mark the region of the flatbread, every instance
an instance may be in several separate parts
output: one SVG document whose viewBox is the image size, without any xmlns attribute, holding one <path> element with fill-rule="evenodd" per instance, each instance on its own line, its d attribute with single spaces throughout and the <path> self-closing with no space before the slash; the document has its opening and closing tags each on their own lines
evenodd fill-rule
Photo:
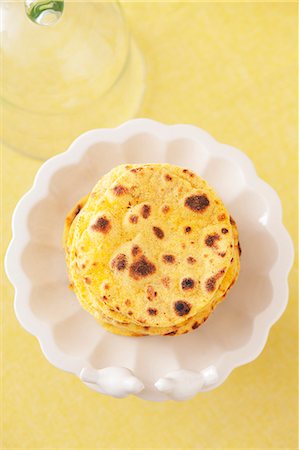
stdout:
<svg viewBox="0 0 299 450">
<path fill-rule="evenodd" d="M 164 327 L 164 328 L 144 326 L 128 323 L 125 318 L 122 322 L 115 320 L 113 312 L 111 310 L 108 316 L 100 311 L 99 309 L 90 311 L 101 325 L 109 331 L 119 334 L 129 336 L 160 335 L 171 336 L 184 334 L 199 327 L 203 323 L 205 322 L 217 304 L 223 300 L 237 279 L 240 267 L 240 248 L 236 223 L 232 223 L 234 238 L 234 251 L 230 266 L 211 303 L 201 311 L 178 326 Z M 66 239 L 75 210 L 76 211 L 86 203 L 86 198 L 80 201 L 78 206 L 73 209 L 69 214 L 66 222 L 65 239 Z M 84 290 L 84 297 L 88 299 L 88 294 L 87 290 Z M 88 305 L 88 301 L 84 303 Z"/>
<path fill-rule="evenodd" d="M 238 270 L 229 269 L 234 252 L 233 243 L 233 228 L 226 209 L 214 192 L 200 177 L 185 169 L 170 165 L 151 164 L 119 166 L 100 180 L 95 187 L 84 206 L 84 202 L 68 216 L 66 223 L 65 242 L 67 261 L 75 291 L 82 305 L 99 320 L 110 322 L 109 326 L 128 328 L 132 333 L 149 330 L 148 334 L 165 331 L 174 332 L 182 323 L 190 328 L 191 318 L 213 308 L 219 287 L 235 280 Z"/>
</svg>

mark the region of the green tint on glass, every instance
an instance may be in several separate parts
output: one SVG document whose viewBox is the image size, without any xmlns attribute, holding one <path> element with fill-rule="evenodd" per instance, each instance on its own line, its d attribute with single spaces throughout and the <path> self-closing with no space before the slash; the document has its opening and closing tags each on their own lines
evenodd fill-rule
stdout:
<svg viewBox="0 0 299 450">
<path fill-rule="evenodd" d="M 56 23 L 60 18 L 63 12 L 64 6 L 64 1 L 62 0 L 46 1 L 48 0 L 25 0 L 25 10 L 28 17 L 35 23 L 45 26 L 52 25 Z"/>
<path fill-rule="evenodd" d="M 37 158 L 44 159 L 65 150 L 77 136 L 91 129 L 102 127 L 114 127 L 137 114 L 143 97 L 145 81 L 145 69 L 142 55 L 130 35 L 127 23 L 118 2 L 110 0 L 69 0 L 61 1 L 39 0 L 0 0 L 4 33 L 0 40 L 0 59 L 4 68 L 1 82 L 2 88 L 0 98 L 3 108 L 3 132 L 0 139 L 10 147 Z M 52 26 L 47 26 L 50 18 L 54 19 Z"/>
</svg>

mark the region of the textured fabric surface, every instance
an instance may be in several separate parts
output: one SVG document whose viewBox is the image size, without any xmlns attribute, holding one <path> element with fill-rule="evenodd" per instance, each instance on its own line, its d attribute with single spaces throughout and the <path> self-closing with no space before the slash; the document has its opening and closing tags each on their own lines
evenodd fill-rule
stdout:
<svg viewBox="0 0 299 450">
<path fill-rule="evenodd" d="M 43 356 L 37 340 L 22 329 L 15 317 L 13 309 L 13 288 L 4 276 L 3 283 L 4 336 L 3 341 L 3 419 L 2 448 L 37 449 L 137 449 L 178 448 L 182 449 L 221 448 L 297 448 L 297 295 L 295 266 L 290 276 L 290 299 L 285 314 L 272 329 L 265 349 L 256 361 L 235 370 L 221 387 L 182 403 L 150 403 L 134 398 L 119 400 L 98 395 L 82 385 L 78 379 L 51 366 Z M 139 115 L 170 123 L 193 123 L 205 129 L 219 140 L 240 148 L 253 160 L 259 175 L 274 187 L 280 196 L 284 207 L 284 221 L 295 240 L 297 230 L 296 163 L 296 23 L 297 5 L 293 3 L 148 3 L 123 4 L 131 27 L 146 60 L 147 70 L 146 94 Z M 4 236 L 3 249 L 7 246 L 11 234 L 10 227 L 11 215 L 19 198 L 31 185 L 40 163 L 16 153 L 4 147 L 2 172 L 4 184 L 2 198 L 5 211 L 1 224 Z"/>
</svg>

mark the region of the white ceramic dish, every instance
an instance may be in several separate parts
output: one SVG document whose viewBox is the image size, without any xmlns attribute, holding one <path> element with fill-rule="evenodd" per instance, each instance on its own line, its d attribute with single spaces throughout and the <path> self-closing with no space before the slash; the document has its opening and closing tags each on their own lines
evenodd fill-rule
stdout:
<svg viewBox="0 0 299 450">
<path fill-rule="evenodd" d="M 217 142 L 205 132 L 193 126 L 185 125 L 167 126 L 147 119 L 135 119 L 115 129 L 102 129 L 89 131 L 78 138 L 67 151 L 49 160 L 40 168 L 32 188 L 20 201 L 13 215 L 13 238 L 6 255 L 6 272 L 15 289 L 15 310 L 18 319 L 27 330 L 38 338 L 44 355 L 56 367 L 76 374 L 90 387 L 100 392 L 121 397 L 133 393 L 145 399 L 157 401 L 189 398 L 202 390 L 212 389 L 221 384 L 233 369 L 256 358 L 264 347 L 271 325 L 278 320 L 286 307 L 288 296 L 287 278 L 293 259 L 292 243 L 282 223 L 280 202 L 275 191 L 258 177 L 250 160 L 240 151 Z M 216 190 L 238 224 L 242 249 L 241 271 L 238 281 L 224 302 L 218 306 L 208 321 L 195 332 L 177 337 L 150 337 L 130 338 L 113 335 L 101 328 L 88 313 L 82 310 L 69 288 L 61 241 L 65 215 L 78 199 L 87 194 L 102 175 L 120 163 L 167 162 L 190 168 L 206 179 Z"/>
</svg>

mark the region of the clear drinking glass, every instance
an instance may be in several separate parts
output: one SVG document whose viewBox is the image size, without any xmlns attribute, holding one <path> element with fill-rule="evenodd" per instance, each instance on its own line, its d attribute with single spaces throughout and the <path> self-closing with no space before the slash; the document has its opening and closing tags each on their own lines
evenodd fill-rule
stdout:
<svg viewBox="0 0 299 450">
<path fill-rule="evenodd" d="M 3 112 L 3 140 L 5 144 L 19 151 L 40 159 L 45 159 L 66 149 L 73 139 L 83 132 L 93 128 L 113 126 L 135 115 L 139 108 L 144 89 L 144 66 L 142 57 L 130 34 L 121 8 L 118 2 L 78 2 L 74 1 L 26 0 L 27 1 L 1 2 L 1 56 L 3 70 L 1 96 Z"/>
</svg>

